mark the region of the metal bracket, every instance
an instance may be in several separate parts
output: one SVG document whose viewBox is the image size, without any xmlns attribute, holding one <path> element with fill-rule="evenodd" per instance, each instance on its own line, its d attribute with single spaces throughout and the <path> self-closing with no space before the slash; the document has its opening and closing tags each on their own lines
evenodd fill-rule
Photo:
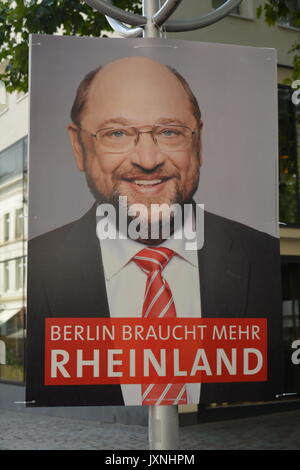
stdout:
<svg viewBox="0 0 300 470">
<path fill-rule="evenodd" d="M 141 16 L 141 20 L 146 17 L 146 21 L 142 27 L 130 28 L 120 21 L 116 19 L 106 15 L 107 20 L 114 30 L 124 37 L 142 37 L 145 33 L 147 23 L 152 23 L 155 28 L 159 28 L 171 15 L 179 5 L 182 0 L 166 0 L 163 6 L 156 12 L 156 4 L 152 2 L 153 17 L 152 15 L 147 16 L 146 6 L 144 3 L 143 7 L 145 11 L 145 16 Z M 112 0 L 106 0 L 109 5 L 113 6 Z"/>
<path fill-rule="evenodd" d="M 88 5 L 107 16 L 111 17 L 117 20 L 122 21 L 126 23 L 131 25 L 138 26 L 146 24 L 147 20 L 145 17 L 128 12 L 121 9 L 111 4 L 111 2 L 107 2 L 103 0 L 85 0 Z"/>
<path fill-rule="evenodd" d="M 105 15 L 111 26 L 120 34 L 125 37 L 138 37 L 143 35 L 147 25 L 153 24 L 157 30 L 162 26 L 165 32 L 179 32 L 195 30 L 208 26 L 222 19 L 229 14 L 240 4 L 242 0 L 227 0 L 218 8 L 201 17 L 190 20 L 172 21 L 166 21 L 178 7 L 182 0 L 167 0 L 159 10 L 149 15 L 156 2 L 151 0 L 145 1 L 143 3 L 144 10 L 148 9 L 143 16 L 127 12 L 113 5 L 112 0 L 86 0 L 87 4 Z M 138 26 L 138 28 L 131 28 L 126 25 Z M 147 37 L 155 37 L 155 34 L 147 35 Z"/>
<path fill-rule="evenodd" d="M 275 398 L 281 398 L 291 396 L 297 396 L 300 394 L 297 392 L 287 392 L 285 393 L 277 394 L 276 393 Z"/>
<path fill-rule="evenodd" d="M 215 23 L 222 19 L 228 15 L 240 4 L 242 0 L 228 0 L 218 8 L 201 17 L 190 20 L 174 21 L 166 22 L 165 27 L 166 32 L 178 32 L 189 31 L 203 28 Z"/>
<path fill-rule="evenodd" d="M 34 400 L 30 401 L 15 401 L 12 403 L 17 404 L 34 404 L 37 402 Z"/>
</svg>

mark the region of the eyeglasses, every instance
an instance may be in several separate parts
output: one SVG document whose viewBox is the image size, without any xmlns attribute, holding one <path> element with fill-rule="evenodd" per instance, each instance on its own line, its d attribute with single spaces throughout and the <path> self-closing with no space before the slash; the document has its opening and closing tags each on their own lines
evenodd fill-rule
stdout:
<svg viewBox="0 0 300 470">
<path fill-rule="evenodd" d="M 78 125 L 77 127 L 82 131 L 86 132 L 96 140 L 99 150 L 109 153 L 126 153 L 130 151 L 138 144 L 141 134 L 150 134 L 154 142 L 162 151 L 169 152 L 185 150 L 189 148 L 196 133 L 188 127 L 183 125 L 177 125 L 170 124 L 166 125 L 142 126 L 142 130 L 135 126 L 123 126 L 99 129 L 96 133 L 92 133 Z"/>
</svg>

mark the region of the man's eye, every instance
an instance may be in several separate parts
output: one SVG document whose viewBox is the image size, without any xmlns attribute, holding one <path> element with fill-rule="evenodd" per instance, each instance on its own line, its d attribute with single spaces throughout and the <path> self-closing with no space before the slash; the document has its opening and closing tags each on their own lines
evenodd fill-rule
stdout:
<svg viewBox="0 0 300 470">
<path fill-rule="evenodd" d="M 115 138 L 121 138 L 127 136 L 128 134 L 125 130 L 119 129 L 117 130 L 111 131 L 108 133 L 107 134 L 108 137 Z"/>
<path fill-rule="evenodd" d="M 180 135 L 180 131 L 176 129 L 165 128 L 167 129 L 163 129 L 159 132 L 160 134 L 161 135 L 165 137 L 172 137 Z"/>
</svg>

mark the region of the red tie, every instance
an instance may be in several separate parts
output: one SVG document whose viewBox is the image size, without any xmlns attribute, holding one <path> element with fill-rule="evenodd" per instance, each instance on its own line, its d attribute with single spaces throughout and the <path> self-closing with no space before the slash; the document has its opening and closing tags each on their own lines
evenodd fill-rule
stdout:
<svg viewBox="0 0 300 470">
<path fill-rule="evenodd" d="M 162 247 L 157 247 L 153 248 L 147 247 L 139 252 L 133 257 L 133 261 L 147 274 L 147 279 L 143 307 L 143 318 L 160 318 L 167 317 L 176 318 L 176 311 L 171 290 L 167 282 L 162 276 L 162 271 L 170 260 L 176 253 L 168 248 Z M 185 384 L 179 384 L 142 384 L 142 405 L 174 405 L 187 403 L 186 389 Z"/>
</svg>

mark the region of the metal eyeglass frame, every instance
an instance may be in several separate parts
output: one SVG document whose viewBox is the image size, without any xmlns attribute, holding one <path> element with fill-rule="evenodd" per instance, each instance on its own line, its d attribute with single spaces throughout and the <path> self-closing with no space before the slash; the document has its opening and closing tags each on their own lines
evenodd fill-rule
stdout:
<svg viewBox="0 0 300 470">
<path fill-rule="evenodd" d="M 142 127 L 151 127 L 152 129 L 147 131 L 145 130 L 140 130 L 134 125 L 125 125 L 118 127 L 114 127 L 102 128 L 94 133 L 84 128 L 80 124 L 76 124 L 77 128 L 81 131 L 87 132 L 90 136 L 95 138 L 97 140 L 98 135 L 100 131 L 107 130 L 117 130 L 129 128 L 134 129 L 136 136 L 134 142 L 133 148 L 137 145 L 139 140 L 140 134 L 151 134 L 153 142 L 159 147 L 160 147 L 154 134 L 154 128 L 159 127 L 168 127 L 166 128 L 172 127 L 188 129 L 191 133 L 191 141 L 194 135 L 196 134 L 197 130 L 193 130 L 189 127 L 184 125 L 167 124 L 147 125 L 139 126 Z"/>
</svg>

